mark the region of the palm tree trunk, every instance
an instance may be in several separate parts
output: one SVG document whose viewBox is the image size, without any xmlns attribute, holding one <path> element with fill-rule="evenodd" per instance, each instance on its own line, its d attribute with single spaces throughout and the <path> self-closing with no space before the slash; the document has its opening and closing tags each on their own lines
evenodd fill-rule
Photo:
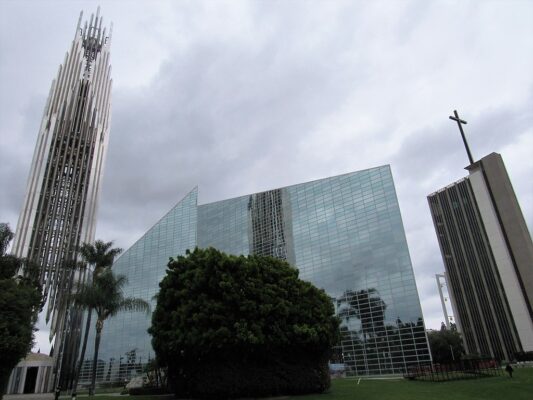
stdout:
<svg viewBox="0 0 533 400">
<path fill-rule="evenodd" d="M 79 378 L 85 355 L 88 338 L 90 327 L 92 313 L 92 309 L 90 308 L 89 307 L 87 318 L 85 330 L 84 334 L 84 338 L 82 347 L 79 361 L 78 366 L 75 372 L 75 374 L 73 386 L 73 391 L 76 392 Z"/>
<path fill-rule="evenodd" d="M 89 391 L 89 396 L 94 396 L 96 379 L 97 364 L 98 358 L 98 354 L 101 337 L 101 333 L 103 326 L 103 321 L 98 318 L 96 325 L 96 329 L 95 346 L 93 364 L 92 372 L 91 385 Z"/>
</svg>

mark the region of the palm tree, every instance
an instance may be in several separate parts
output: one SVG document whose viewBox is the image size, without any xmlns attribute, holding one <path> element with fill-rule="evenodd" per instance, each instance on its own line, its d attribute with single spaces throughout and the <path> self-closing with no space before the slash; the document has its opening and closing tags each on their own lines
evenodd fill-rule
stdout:
<svg viewBox="0 0 533 400">
<path fill-rule="evenodd" d="M 107 269 L 111 268 L 114 261 L 114 258 L 122 252 L 122 248 L 113 248 L 113 242 L 105 242 L 101 240 L 97 240 L 94 244 L 84 243 L 79 247 L 79 253 L 85 263 L 93 267 L 93 279 L 98 276 Z M 81 352 L 73 383 L 73 391 L 76 392 L 77 385 L 84 359 L 88 338 L 92 315 L 92 308 L 88 308 L 86 324 Z"/>
<path fill-rule="evenodd" d="M 114 242 L 105 242 L 97 239 L 94 244 L 84 243 L 79 247 L 79 252 L 85 262 L 94 266 L 93 276 L 97 276 L 106 268 L 111 267 L 114 261 L 114 258 L 122 252 L 122 248 L 112 248 Z"/>
<path fill-rule="evenodd" d="M 94 310 L 97 316 L 94 355 L 93 361 L 91 383 L 89 392 L 92 397 L 94 394 L 98 354 L 101 337 L 101 333 L 106 319 L 115 315 L 122 311 L 145 311 L 148 315 L 150 312 L 150 307 L 149 303 L 142 299 L 138 298 L 124 297 L 122 289 L 127 283 L 127 278 L 123 275 L 119 275 L 115 276 L 110 270 L 106 270 L 94 277 L 92 285 L 82 284 L 78 293 L 74 295 L 74 303 L 83 308 Z"/>
</svg>

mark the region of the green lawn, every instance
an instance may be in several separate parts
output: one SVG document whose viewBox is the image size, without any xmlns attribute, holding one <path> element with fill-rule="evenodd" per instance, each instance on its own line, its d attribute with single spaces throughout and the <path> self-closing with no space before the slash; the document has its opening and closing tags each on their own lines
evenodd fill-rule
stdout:
<svg viewBox="0 0 533 400">
<path fill-rule="evenodd" d="M 512 380 L 507 376 L 485 378 L 470 380 L 443 382 L 426 382 L 402 380 L 387 381 L 379 380 L 361 380 L 358 385 L 356 380 L 338 380 L 334 382 L 331 392 L 326 394 L 295 397 L 291 397 L 287 399 L 316 400 L 352 400 L 356 399 L 369 400 L 459 400 L 465 399 L 494 400 L 508 399 L 513 400 L 533 400 L 533 369 L 516 370 Z"/>
<path fill-rule="evenodd" d="M 358 385 L 358 379 L 340 379 L 334 380 L 330 392 L 319 395 L 297 396 L 289 396 L 278 398 L 285 400 L 409 400 L 500 400 L 504 399 L 513 400 L 533 400 L 533 369 L 516 369 L 512 380 L 507 376 L 494 377 L 450 382 L 425 382 L 402 380 L 361 380 Z M 94 400 L 117 400 L 123 398 L 142 400 L 162 400 L 171 397 L 151 396 L 97 396 Z"/>
</svg>

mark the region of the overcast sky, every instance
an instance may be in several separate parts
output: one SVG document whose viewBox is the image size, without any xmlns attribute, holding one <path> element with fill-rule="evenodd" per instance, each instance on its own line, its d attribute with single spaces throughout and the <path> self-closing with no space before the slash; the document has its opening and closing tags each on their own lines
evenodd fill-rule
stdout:
<svg viewBox="0 0 533 400">
<path fill-rule="evenodd" d="M 100 1 L 105 26 L 114 23 L 111 56 L 113 68 L 113 119 L 96 236 L 126 249 L 197 184 L 200 204 L 386 164 L 391 164 L 426 323 L 428 328 L 438 328 L 443 318 L 434 275 L 444 269 L 425 196 L 466 175 L 467 157 L 456 124 L 448 119 L 455 108 L 468 123 L 465 130 L 475 159 L 494 151 L 502 154 L 531 232 L 533 225 L 533 1 L 526 1 L 185 1 Z M 40 121 L 50 85 L 73 38 L 80 10 L 89 18 L 99 3 L 86 1 L 0 1 L 0 220 L 16 228 Z M 46 332 L 36 334 L 41 351 L 48 351 Z"/>
</svg>

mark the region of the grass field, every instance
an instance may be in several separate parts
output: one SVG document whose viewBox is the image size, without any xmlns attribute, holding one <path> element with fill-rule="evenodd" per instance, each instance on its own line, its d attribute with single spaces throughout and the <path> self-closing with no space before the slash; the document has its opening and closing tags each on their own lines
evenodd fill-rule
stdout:
<svg viewBox="0 0 533 400">
<path fill-rule="evenodd" d="M 314 400 L 351 400 L 355 399 L 370 400 L 464 400 L 468 399 L 491 400 L 500 400 L 504 399 L 513 400 L 533 400 L 533 369 L 516 370 L 513 379 L 506 376 L 457 381 L 441 382 L 426 382 L 402 380 L 389 381 L 379 380 L 361 380 L 358 385 L 356 380 L 338 380 L 334 382 L 331 392 L 326 394 L 294 397 L 288 399 Z"/>
<path fill-rule="evenodd" d="M 529 369 L 515 369 L 513 380 L 506 376 L 485 378 L 459 381 L 441 382 L 426 382 L 402 380 L 362 380 L 358 383 L 358 379 L 340 379 L 334 380 L 330 392 L 318 395 L 278 397 L 279 400 L 380 400 L 468 400 L 533 400 L 533 369 Z M 123 398 L 142 400 L 161 400 L 173 397 L 151 396 L 96 396 L 95 400 L 115 400 Z"/>
</svg>

